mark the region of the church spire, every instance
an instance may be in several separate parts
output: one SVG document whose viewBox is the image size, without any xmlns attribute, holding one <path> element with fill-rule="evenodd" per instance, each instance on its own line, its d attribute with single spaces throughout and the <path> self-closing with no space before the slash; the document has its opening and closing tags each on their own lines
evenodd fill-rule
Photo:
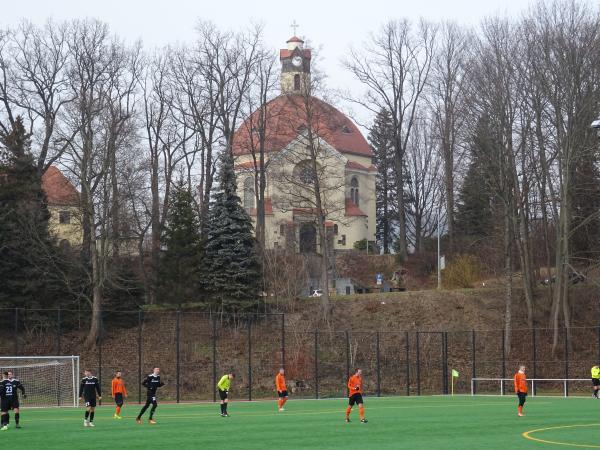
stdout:
<svg viewBox="0 0 600 450">
<path fill-rule="evenodd" d="M 280 60 L 282 65 L 281 80 L 281 94 L 300 94 L 306 87 L 310 81 L 310 70 L 311 50 L 304 48 L 304 41 L 295 35 L 286 41 L 288 48 L 280 50 Z M 294 21 L 293 28 L 297 27 Z"/>
</svg>

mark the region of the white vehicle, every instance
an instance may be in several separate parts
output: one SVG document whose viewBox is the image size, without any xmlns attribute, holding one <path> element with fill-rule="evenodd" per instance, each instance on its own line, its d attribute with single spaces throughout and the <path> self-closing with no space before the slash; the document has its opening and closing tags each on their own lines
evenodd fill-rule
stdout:
<svg viewBox="0 0 600 450">
<path fill-rule="evenodd" d="M 313 290 L 312 295 L 311 293 L 310 297 L 321 297 L 323 295 L 323 291 L 320 289 L 315 289 L 317 290 Z"/>
</svg>

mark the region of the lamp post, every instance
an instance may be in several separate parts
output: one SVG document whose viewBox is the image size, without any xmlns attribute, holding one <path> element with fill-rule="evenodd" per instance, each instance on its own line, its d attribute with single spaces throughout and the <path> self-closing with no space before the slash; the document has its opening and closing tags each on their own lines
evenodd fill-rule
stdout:
<svg viewBox="0 0 600 450">
<path fill-rule="evenodd" d="M 440 207 L 438 203 L 437 214 L 437 289 L 440 290 L 442 286 L 441 279 L 441 248 L 440 225 Z"/>
</svg>

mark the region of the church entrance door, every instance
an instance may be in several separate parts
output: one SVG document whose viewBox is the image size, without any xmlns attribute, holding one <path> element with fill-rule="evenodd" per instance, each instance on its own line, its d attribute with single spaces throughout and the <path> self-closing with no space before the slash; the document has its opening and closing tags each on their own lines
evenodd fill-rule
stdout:
<svg viewBox="0 0 600 450">
<path fill-rule="evenodd" d="M 316 253 L 317 247 L 317 234 L 315 225 L 311 223 L 304 223 L 300 226 L 299 235 L 299 249 L 300 253 Z"/>
</svg>

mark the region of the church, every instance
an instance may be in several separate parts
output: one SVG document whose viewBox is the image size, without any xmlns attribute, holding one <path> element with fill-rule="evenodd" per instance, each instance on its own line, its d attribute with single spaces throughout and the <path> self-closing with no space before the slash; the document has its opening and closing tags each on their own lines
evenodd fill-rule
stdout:
<svg viewBox="0 0 600 450">
<path fill-rule="evenodd" d="M 287 40 L 287 48 L 280 50 L 281 73 L 280 78 L 280 95 L 252 113 L 236 131 L 233 148 L 239 193 L 244 206 L 256 222 L 256 187 L 255 178 L 259 164 L 259 154 L 263 154 L 266 177 L 265 204 L 265 244 L 267 248 L 285 248 L 303 253 L 319 252 L 320 244 L 314 212 L 318 206 L 326 212 L 326 225 L 329 248 L 335 251 L 352 250 L 358 241 L 375 242 L 376 212 L 375 182 L 377 170 L 372 161 L 373 153 L 369 144 L 355 124 L 335 107 L 311 94 L 311 50 L 304 47 L 304 41 L 295 36 Z M 315 203 L 315 191 L 318 184 L 320 206 Z"/>
</svg>

